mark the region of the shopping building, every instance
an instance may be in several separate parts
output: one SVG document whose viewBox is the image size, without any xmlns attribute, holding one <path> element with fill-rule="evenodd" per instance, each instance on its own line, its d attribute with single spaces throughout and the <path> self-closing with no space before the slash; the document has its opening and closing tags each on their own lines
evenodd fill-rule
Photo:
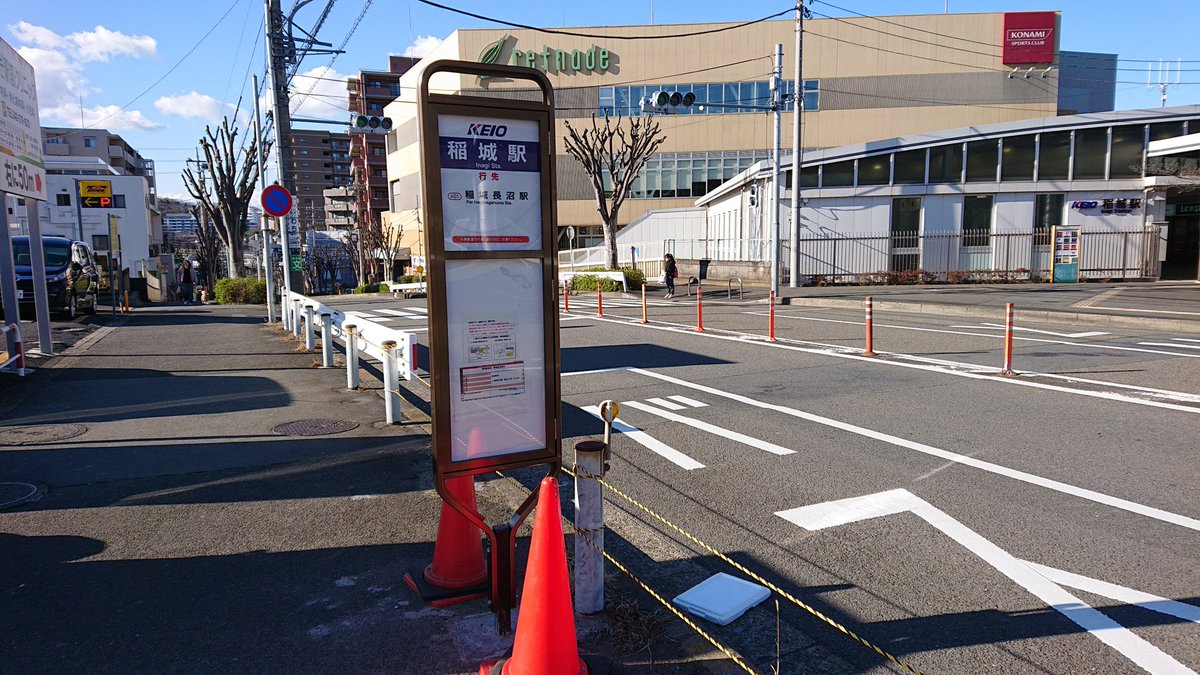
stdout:
<svg viewBox="0 0 1200 675">
<path fill-rule="evenodd" d="M 566 123 L 589 126 L 593 115 L 643 116 L 642 100 L 657 91 L 692 93 L 693 105 L 655 116 L 666 139 L 641 176 L 619 214 L 619 225 L 629 225 L 653 210 L 687 207 L 738 174 L 770 156 L 774 123 L 768 109 L 775 44 L 783 44 L 784 91 L 795 94 L 794 21 L 781 20 L 754 23 L 627 26 L 562 29 L 589 37 L 524 30 L 459 30 L 400 79 L 400 97 L 383 110 L 397 125 L 388 138 L 389 223 L 404 229 L 416 249 L 420 226 L 417 201 L 421 186 L 414 101 L 421 72 L 433 60 L 450 59 L 520 65 L 544 71 L 554 86 L 556 110 L 558 225 L 575 227 L 577 247 L 598 243 L 601 231 L 591 184 L 578 163 L 561 152 Z M 802 146 L 807 149 L 831 148 L 952 129 L 1105 110 L 1112 107 L 1116 56 L 1059 51 L 1061 30 L 1070 30 L 1069 20 L 1054 11 L 816 19 L 804 23 Z M 440 74 L 433 79 L 434 90 L 472 95 L 532 97 L 528 82 Z M 789 99 L 782 116 L 783 148 L 791 149 L 794 105 Z"/>
</svg>

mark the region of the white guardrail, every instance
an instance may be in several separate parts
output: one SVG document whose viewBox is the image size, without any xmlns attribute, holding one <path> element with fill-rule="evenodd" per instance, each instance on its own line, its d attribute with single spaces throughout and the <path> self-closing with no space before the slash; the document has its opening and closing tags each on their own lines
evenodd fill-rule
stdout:
<svg viewBox="0 0 1200 675">
<path fill-rule="evenodd" d="M 385 399 L 389 424 L 398 421 L 398 394 L 391 383 L 396 379 L 413 380 L 417 374 L 416 343 L 414 334 L 371 321 L 352 311 L 344 312 L 324 304 L 313 298 L 292 292 L 285 295 L 281 314 L 284 318 L 284 326 L 292 328 L 293 334 L 306 336 L 311 347 L 311 336 L 324 330 L 323 314 L 330 315 L 330 336 L 322 335 L 323 345 L 333 345 L 332 340 L 341 340 L 346 347 L 346 354 L 364 354 L 379 362 L 384 375 Z M 350 344 L 351 336 L 345 328 L 348 324 L 355 326 L 353 350 Z M 388 341 L 396 343 L 389 356 L 383 346 Z M 348 366 L 355 365 L 357 358 L 347 360 Z M 307 324 L 312 316 L 311 327 Z M 326 361 L 325 366 L 333 365 Z"/>
<path fill-rule="evenodd" d="M 25 363 L 22 340 L 18 324 L 0 324 L 0 371 L 8 371 L 11 364 L 15 366 L 11 369 L 21 376 L 25 376 Z M 14 334 L 14 349 L 11 354 L 7 349 L 7 335 L 10 331 Z"/>
</svg>

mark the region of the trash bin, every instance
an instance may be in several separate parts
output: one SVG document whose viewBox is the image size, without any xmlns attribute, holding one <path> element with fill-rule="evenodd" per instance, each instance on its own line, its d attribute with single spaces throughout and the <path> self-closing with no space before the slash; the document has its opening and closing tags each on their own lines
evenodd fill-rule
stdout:
<svg viewBox="0 0 1200 675">
<path fill-rule="evenodd" d="M 698 280 L 703 281 L 707 279 L 708 269 L 711 259 L 699 259 L 698 262 L 699 265 Z"/>
</svg>

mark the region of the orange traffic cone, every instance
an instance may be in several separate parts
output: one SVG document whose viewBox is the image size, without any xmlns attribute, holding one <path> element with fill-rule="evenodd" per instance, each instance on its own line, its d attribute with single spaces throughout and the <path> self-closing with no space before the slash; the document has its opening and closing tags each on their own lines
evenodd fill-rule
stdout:
<svg viewBox="0 0 1200 675">
<path fill-rule="evenodd" d="M 503 675 L 588 675 L 589 669 L 578 652 L 557 482 L 548 476 L 541 483 L 513 650 L 511 658 L 501 662 L 486 662 L 480 666 L 480 675 L 499 672 Z"/>
<path fill-rule="evenodd" d="M 417 592 L 428 605 L 442 607 L 483 597 L 488 591 L 488 571 L 479 528 L 447 503 L 442 503 L 440 518 L 433 562 L 419 575 L 409 572 L 404 575 L 405 582 Z M 473 476 L 446 480 L 447 490 L 461 503 L 476 509 L 476 503 Z"/>
</svg>

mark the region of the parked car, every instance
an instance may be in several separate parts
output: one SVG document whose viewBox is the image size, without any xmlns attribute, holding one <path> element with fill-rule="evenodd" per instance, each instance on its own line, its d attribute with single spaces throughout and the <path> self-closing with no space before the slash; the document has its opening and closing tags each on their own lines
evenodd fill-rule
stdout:
<svg viewBox="0 0 1200 675">
<path fill-rule="evenodd" d="M 81 313 L 92 314 L 96 312 L 100 279 L 93 252 L 86 243 L 57 236 L 42 236 L 45 265 L 45 282 L 48 292 L 50 310 L 72 318 Z M 32 312 L 34 303 L 32 259 L 29 236 L 13 236 L 12 240 L 19 304 L 22 309 Z"/>
</svg>

